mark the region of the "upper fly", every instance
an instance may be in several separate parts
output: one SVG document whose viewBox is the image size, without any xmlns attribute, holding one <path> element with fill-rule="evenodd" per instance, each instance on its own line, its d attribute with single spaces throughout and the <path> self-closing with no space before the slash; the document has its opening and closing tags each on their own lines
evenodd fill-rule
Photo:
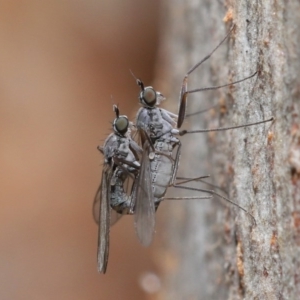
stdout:
<svg viewBox="0 0 300 300">
<path fill-rule="evenodd" d="M 183 178 L 184 182 L 176 183 L 182 145 L 178 137 L 186 134 L 213 131 L 219 131 L 257 125 L 263 123 L 272 121 L 274 118 L 253 123 L 223 128 L 209 129 L 202 129 L 190 131 L 188 130 L 179 130 L 184 121 L 187 102 L 187 97 L 189 94 L 206 90 L 211 90 L 236 84 L 251 78 L 257 74 L 256 72 L 249 76 L 231 83 L 218 86 L 189 90 L 187 87 L 188 76 L 215 52 L 218 48 L 226 39 L 234 27 L 234 25 L 226 36 L 217 46 L 212 52 L 190 69 L 184 77 L 181 89 L 178 115 L 159 107 L 160 102 L 166 98 L 151 86 L 145 86 L 142 80 L 135 78 L 137 83 L 140 88 L 139 100 L 142 106 L 139 110 L 136 117 L 136 124 L 141 137 L 141 142 L 144 153 L 148 150 L 147 164 L 150 163 L 151 180 L 153 195 L 153 200 L 157 208 L 159 204 L 164 198 L 168 187 L 172 186 L 178 188 L 208 193 L 216 196 L 240 208 L 250 216 L 255 224 L 256 222 L 252 214 L 236 203 L 212 190 L 194 188 L 184 185 L 192 180 L 199 180 L 199 178 Z M 144 159 L 140 162 L 142 166 L 144 163 L 145 155 L 143 155 Z"/>
</svg>

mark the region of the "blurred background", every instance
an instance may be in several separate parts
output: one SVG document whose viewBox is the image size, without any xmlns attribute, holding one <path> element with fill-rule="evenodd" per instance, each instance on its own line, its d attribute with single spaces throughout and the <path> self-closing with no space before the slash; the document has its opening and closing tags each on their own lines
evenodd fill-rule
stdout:
<svg viewBox="0 0 300 300">
<path fill-rule="evenodd" d="M 0 300 L 31 299 L 146 299 L 145 283 L 155 281 L 156 267 L 151 258 L 150 254 L 157 241 L 147 250 L 138 243 L 134 230 L 132 217 L 125 217 L 112 228 L 109 265 L 107 275 L 98 275 L 96 266 L 97 227 L 92 218 L 92 202 L 100 181 L 102 158 L 96 148 L 111 131 L 111 122 L 114 117 L 112 103 L 118 103 L 122 114 L 126 114 L 133 118 L 138 108 L 138 88 L 130 73 L 129 68 L 148 85 L 153 79 L 159 29 L 159 1 L 117 0 L 51 1 L 28 0 L 24 1 L 1 1 L 0 14 L 0 129 L 0 191 L 1 195 L 0 222 Z"/>
</svg>

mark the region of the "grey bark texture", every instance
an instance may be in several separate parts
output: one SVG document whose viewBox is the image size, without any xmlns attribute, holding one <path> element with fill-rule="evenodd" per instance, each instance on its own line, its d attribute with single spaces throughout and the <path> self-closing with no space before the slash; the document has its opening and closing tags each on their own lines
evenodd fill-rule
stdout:
<svg viewBox="0 0 300 300">
<path fill-rule="evenodd" d="M 258 70 L 258 75 L 240 84 L 210 92 L 198 93 L 188 97 L 188 111 L 192 112 L 220 104 L 213 110 L 187 119 L 182 128 L 210 128 L 244 124 L 274 117 L 276 122 L 218 133 L 205 134 L 201 133 L 182 137 L 183 151 L 178 174 L 190 177 L 210 174 L 214 183 L 228 191 L 229 198 L 248 210 L 256 218 L 256 227 L 246 214 L 232 205 L 225 204 L 216 197 L 212 200 L 196 200 L 168 203 L 164 213 L 165 225 L 162 234 L 162 247 L 159 252 L 164 281 L 163 289 L 157 299 L 300 299 L 300 134 L 299 130 L 300 84 L 300 2 L 277 0 L 257 1 L 165 0 L 162 10 L 163 23 L 161 56 L 158 66 L 158 79 L 155 86 L 168 98 L 167 108 L 176 113 L 178 94 L 183 77 L 189 68 L 210 52 L 223 39 L 233 23 L 237 25 L 229 39 L 198 69 L 189 76 L 189 89 L 223 84 L 244 78 Z"/>
</svg>

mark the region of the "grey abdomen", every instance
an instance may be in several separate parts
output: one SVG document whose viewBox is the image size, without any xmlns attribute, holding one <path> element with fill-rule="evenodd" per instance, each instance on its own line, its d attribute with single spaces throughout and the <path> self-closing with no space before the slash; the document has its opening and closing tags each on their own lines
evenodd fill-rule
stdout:
<svg viewBox="0 0 300 300">
<path fill-rule="evenodd" d="M 157 142 L 155 145 L 155 149 L 166 154 L 167 156 L 159 154 L 155 154 L 154 159 L 150 163 L 152 178 L 153 196 L 159 199 L 164 197 L 168 187 L 169 187 L 173 171 L 173 163 L 171 159 L 170 159 L 172 151 L 172 146 L 164 142 Z"/>
<path fill-rule="evenodd" d="M 110 203 L 111 207 L 119 213 L 123 214 L 128 212 L 127 211 L 129 210 L 131 198 L 127 195 L 124 189 L 124 183 L 127 177 L 127 173 L 126 175 L 122 170 L 117 170 L 119 171 L 115 173 L 115 176 L 111 182 L 111 188 L 110 186 L 111 192 Z"/>
</svg>

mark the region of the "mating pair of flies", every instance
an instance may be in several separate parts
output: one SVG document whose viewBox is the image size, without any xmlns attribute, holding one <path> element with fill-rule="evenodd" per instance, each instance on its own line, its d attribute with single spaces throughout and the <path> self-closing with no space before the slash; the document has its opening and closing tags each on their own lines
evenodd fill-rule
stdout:
<svg viewBox="0 0 300 300">
<path fill-rule="evenodd" d="M 93 206 L 94 219 L 99 224 L 98 245 L 98 270 L 101 274 L 106 272 L 109 250 L 109 236 L 110 226 L 116 222 L 121 215 L 128 214 L 134 215 L 134 222 L 138 238 L 143 245 L 147 246 L 151 243 L 155 228 L 155 212 L 162 200 L 171 199 L 207 199 L 216 196 L 238 207 L 249 215 L 255 225 L 255 218 L 245 209 L 236 203 L 212 190 L 191 187 L 184 184 L 194 181 L 200 181 L 209 176 L 204 176 L 196 178 L 187 178 L 177 177 L 181 148 L 181 143 L 178 137 L 187 134 L 227 130 L 256 125 L 272 121 L 273 117 L 267 120 L 243 125 L 223 128 L 196 130 L 179 130 L 184 121 L 188 95 L 197 92 L 216 89 L 238 83 L 255 76 L 257 72 L 246 78 L 225 85 L 191 90 L 187 89 L 188 76 L 214 53 L 217 49 L 227 38 L 234 27 L 234 25 L 226 36 L 213 51 L 188 71 L 183 80 L 181 89 L 179 111 L 177 115 L 159 107 L 160 102 L 165 99 L 163 95 L 150 86 L 146 87 L 140 79 L 135 79 L 140 89 L 139 100 L 142 107 L 138 110 L 135 126 L 130 122 L 126 116 L 121 115 L 117 106 L 113 106 L 116 117 L 113 123 L 113 132 L 107 138 L 103 146 L 98 148 L 104 156 L 104 162 L 101 183 L 96 195 Z M 211 194 L 208 196 L 204 196 L 173 198 L 165 198 L 166 190 L 171 186 L 178 188 Z"/>
</svg>

